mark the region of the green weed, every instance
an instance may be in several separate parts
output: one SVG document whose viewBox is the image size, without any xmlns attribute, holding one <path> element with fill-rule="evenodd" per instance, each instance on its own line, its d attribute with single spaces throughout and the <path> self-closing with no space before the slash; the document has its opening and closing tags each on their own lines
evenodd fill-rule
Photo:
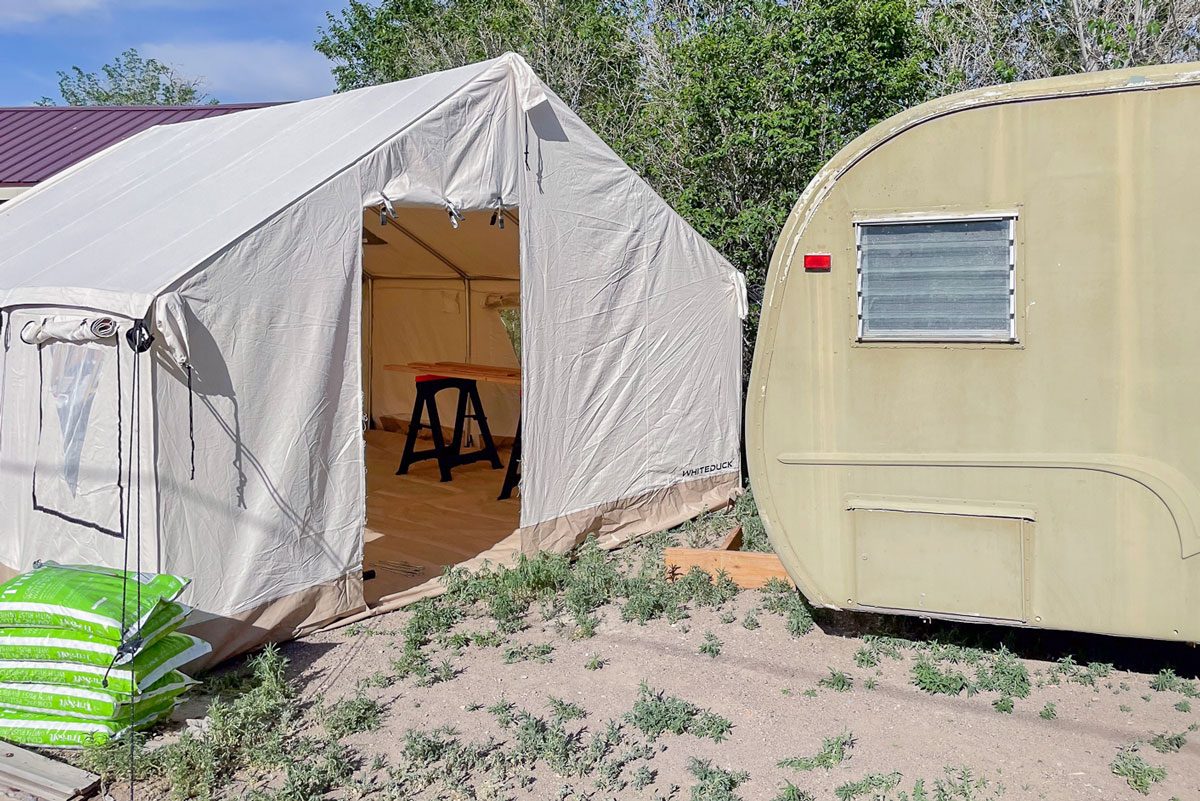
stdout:
<svg viewBox="0 0 1200 801">
<path fill-rule="evenodd" d="M 354 697 L 346 699 L 322 709 L 320 717 L 328 735 L 335 740 L 339 740 L 348 735 L 378 729 L 383 715 L 383 706 L 378 700 L 368 697 L 360 690 Z"/>
<path fill-rule="evenodd" d="M 845 732 L 834 737 L 824 739 L 821 748 L 815 755 L 808 757 L 794 757 L 782 760 L 777 765 L 782 768 L 788 768 L 803 771 L 810 771 L 819 768 L 829 770 L 845 761 L 848 757 L 848 753 L 855 743 L 851 732 Z"/>
<path fill-rule="evenodd" d="M 1052 702 L 1047 702 L 1039 713 L 1039 717 L 1045 720 L 1052 720 L 1057 718 L 1057 714 L 1056 705 Z"/>
<path fill-rule="evenodd" d="M 761 597 L 761 606 L 765 611 L 783 616 L 788 631 L 794 637 L 800 637 L 811 631 L 814 625 L 812 609 L 796 589 L 782 579 L 772 578 L 760 589 Z"/>
<path fill-rule="evenodd" d="M 831 667 L 829 675 L 818 680 L 818 685 L 839 692 L 845 692 L 853 689 L 853 678 L 843 672 L 833 670 Z"/>
<path fill-rule="evenodd" d="M 1166 772 L 1164 768 L 1150 765 L 1136 752 L 1137 745 L 1122 749 L 1110 765 L 1111 773 L 1125 779 L 1131 788 L 1144 795 L 1148 795 L 1152 785 L 1166 779 Z"/>
<path fill-rule="evenodd" d="M 632 710 L 624 717 L 628 722 L 654 740 L 664 733 L 669 732 L 678 735 L 686 733 L 720 742 L 727 737 L 732 728 L 731 722 L 720 716 L 681 699 L 651 689 L 646 682 L 642 682 L 637 699 Z"/>
<path fill-rule="evenodd" d="M 506 664 L 511 664 L 522 661 L 534 661 L 540 663 L 549 663 L 554 649 L 553 645 L 546 643 L 506 647 L 503 658 Z"/>
<path fill-rule="evenodd" d="M 740 797 L 733 792 L 750 777 L 748 773 L 729 771 L 712 765 L 711 761 L 691 758 L 688 767 L 689 771 L 699 782 L 692 787 L 690 796 L 693 801 L 739 801 Z"/>
<path fill-rule="evenodd" d="M 135 740 L 135 774 L 138 779 L 161 779 L 176 799 L 211 799 L 241 770 L 254 767 L 280 768 L 288 766 L 301 741 L 295 737 L 299 716 L 295 689 L 286 677 L 287 661 L 276 647 L 270 646 L 247 661 L 239 682 L 240 692 L 216 699 L 209 707 L 206 728 L 198 731 L 185 731 L 178 740 L 150 751 L 142 748 L 143 740 Z M 103 745 L 85 749 L 81 756 L 82 765 L 107 781 L 128 775 L 129 742 L 113 740 Z"/>
<path fill-rule="evenodd" d="M 931 694 L 958 695 L 969 687 L 969 683 L 965 676 L 960 672 L 950 669 L 943 671 L 928 657 L 921 657 L 914 663 L 911 673 L 914 684 L 920 689 Z"/>
<path fill-rule="evenodd" d="M 786 782 L 772 801 L 815 801 L 815 797 L 810 793 L 800 789 L 790 782 Z"/>
<path fill-rule="evenodd" d="M 548 701 L 551 707 L 555 720 L 561 723 L 572 720 L 583 719 L 586 715 L 586 711 L 578 705 L 553 696 L 549 696 Z"/>
<path fill-rule="evenodd" d="M 897 772 L 886 774 L 870 774 L 857 781 L 842 784 L 835 789 L 835 794 L 839 801 L 850 801 L 866 796 L 875 799 L 883 798 L 898 785 L 901 779 L 901 774 Z"/>
<path fill-rule="evenodd" d="M 1170 668 L 1163 668 L 1150 682 L 1151 689 L 1159 692 L 1170 691 L 1177 692 L 1187 697 L 1192 698 L 1200 696 L 1196 686 L 1195 682 L 1181 678 Z"/>
<path fill-rule="evenodd" d="M 1186 733 L 1181 733 L 1170 735 L 1163 733 L 1153 735 L 1148 743 L 1160 753 L 1169 753 L 1178 752 L 1187 743 L 1187 738 Z"/>
<path fill-rule="evenodd" d="M 723 643 L 710 631 L 705 633 L 704 640 L 699 649 L 699 653 L 709 656 L 711 658 L 715 658 L 720 655 Z"/>
</svg>

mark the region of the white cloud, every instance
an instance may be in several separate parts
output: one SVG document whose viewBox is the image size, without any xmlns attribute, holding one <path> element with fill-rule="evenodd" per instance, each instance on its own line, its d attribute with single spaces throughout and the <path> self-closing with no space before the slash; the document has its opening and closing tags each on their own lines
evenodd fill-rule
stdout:
<svg viewBox="0 0 1200 801">
<path fill-rule="evenodd" d="M 266 40 L 224 40 L 145 43 L 137 47 L 140 53 L 171 65 L 183 76 L 203 78 L 209 93 L 224 102 L 244 102 L 304 99 L 331 93 L 334 85 L 328 60 L 307 43 L 270 39 Z"/>
<path fill-rule="evenodd" d="M 61 16 L 73 16 L 105 9 L 109 4 L 109 0 L 0 0 L 0 27 L 5 27 L 37 23 Z"/>
<path fill-rule="evenodd" d="M 191 10 L 217 5 L 226 0 L 0 0 L 0 29 L 32 25 L 101 14 L 110 15 L 114 12 L 155 8 L 175 8 Z"/>
</svg>

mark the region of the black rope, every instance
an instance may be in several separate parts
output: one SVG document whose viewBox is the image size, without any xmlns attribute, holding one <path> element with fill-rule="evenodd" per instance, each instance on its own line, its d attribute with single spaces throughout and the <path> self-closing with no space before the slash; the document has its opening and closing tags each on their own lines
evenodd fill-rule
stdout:
<svg viewBox="0 0 1200 801">
<path fill-rule="evenodd" d="M 188 396 L 188 428 L 190 448 L 190 480 L 194 481 L 195 477 L 195 452 L 194 419 L 194 412 L 193 401 L 194 397 L 193 388 L 193 370 L 190 362 L 186 365 Z"/>
<path fill-rule="evenodd" d="M 142 499 L 142 477 L 139 463 L 137 471 L 136 498 L 137 513 L 134 523 L 136 534 L 136 567 L 135 571 L 136 593 L 136 601 L 135 612 L 138 630 L 134 638 L 136 642 L 141 642 L 142 616 L 141 582 L 140 577 L 142 564 L 141 539 Z M 136 740 L 134 727 L 136 723 L 135 682 L 136 678 L 131 661 L 129 723 L 127 734 L 129 741 L 129 767 L 130 801 L 134 801 L 135 795 L 136 763 Z M 141 454 L 140 397 L 140 373 L 138 369 L 138 355 L 141 351 L 135 350 L 134 362 L 135 376 L 133 384 L 133 399 L 139 416 L 131 423 L 131 441 L 136 431 L 137 451 L 139 459 Z"/>
</svg>

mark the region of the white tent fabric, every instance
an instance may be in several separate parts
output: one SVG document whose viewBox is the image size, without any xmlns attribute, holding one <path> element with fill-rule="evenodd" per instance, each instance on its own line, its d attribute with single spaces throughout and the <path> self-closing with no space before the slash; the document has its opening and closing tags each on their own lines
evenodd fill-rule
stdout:
<svg viewBox="0 0 1200 801">
<path fill-rule="evenodd" d="M 210 616 L 244 623 L 221 654 L 360 608 L 364 516 L 362 280 L 373 268 L 361 245 L 382 205 L 415 230 L 415 239 L 387 239 L 394 257 L 375 277 L 378 281 L 471 282 L 470 309 L 519 284 L 523 337 L 521 536 L 523 548 L 566 547 L 592 531 L 623 537 L 683 519 L 738 492 L 739 474 L 740 356 L 744 287 L 737 273 L 544 86 L 520 58 L 512 56 L 325 98 L 148 130 L 68 170 L 0 208 L 0 301 L 4 331 L 0 416 L 0 563 L 15 570 L 45 558 L 121 564 L 126 541 L 140 535 L 143 567 L 193 576 L 190 601 Z M 118 332 L 110 340 L 26 342 L 10 333 L 32 322 L 90 316 L 116 317 Z M 143 319 L 157 338 L 148 353 L 135 358 L 125 334 Z M 497 258 L 499 236 L 514 236 L 519 213 L 519 260 Z M 460 334 L 485 351 L 499 339 L 471 328 Z M 53 510 L 29 501 L 45 481 L 52 487 Z M 513 214 L 505 235 L 486 221 L 495 210 Z"/>
</svg>

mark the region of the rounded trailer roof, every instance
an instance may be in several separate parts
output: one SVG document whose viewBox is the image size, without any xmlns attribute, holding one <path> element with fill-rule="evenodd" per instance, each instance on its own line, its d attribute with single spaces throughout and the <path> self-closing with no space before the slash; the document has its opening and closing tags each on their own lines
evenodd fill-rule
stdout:
<svg viewBox="0 0 1200 801">
<path fill-rule="evenodd" d="M 1200 84 L 1200 61 L 1062 76 L 973 89 L 931 100 L 899 113 L 877 124 L 853 140 L 834 156 L 813 178 L 798 199 L 778 240 L 768 276 L 764 306 L 768 306 L 777 268 L 783 268 L 782 278 L 786 278 L 787 270 L 808 220 L 828 192 L 840 177 L 872 151 L 910 129 L 937 118 L 964 111 L 1005 104 L 1133 91 L 1148 91 Z"/>
</svg>

